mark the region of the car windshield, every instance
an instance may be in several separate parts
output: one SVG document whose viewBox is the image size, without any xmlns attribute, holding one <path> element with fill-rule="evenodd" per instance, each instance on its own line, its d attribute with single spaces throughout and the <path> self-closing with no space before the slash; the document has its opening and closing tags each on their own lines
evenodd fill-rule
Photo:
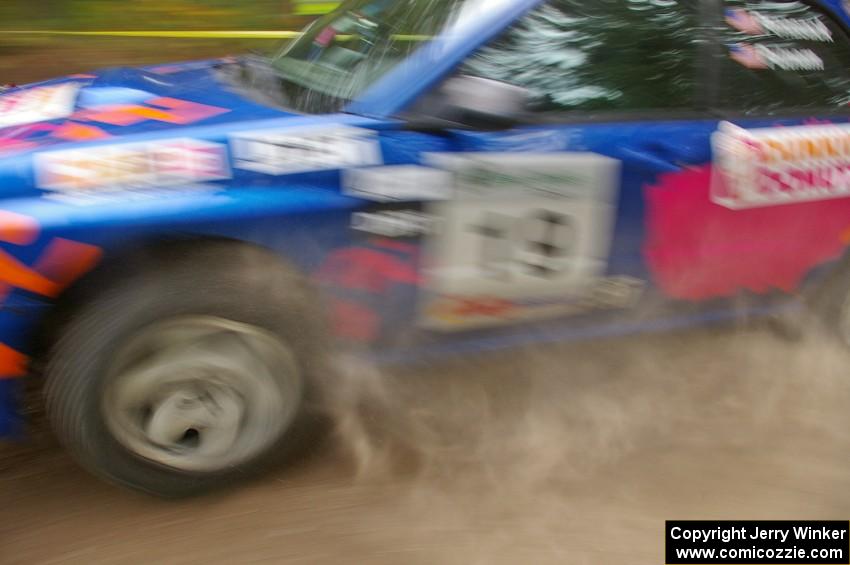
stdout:
<svg viewBox="0 0 850 565">
<path fill-rule="evenodd" d="M 287 45 L 272 59 L 271 64 L 281 79 L 287 106 L 297 111 L 312 113 L 324 113 L 338 110 L 398 64 L 426 41 L 440 34 L 450 25 L 454 25 L 472 10 L 463 10 L 464 6 L 483 4 L 481 0 L 349 0 L 338 9 L 308 26 L 300 37 Z"/>
</svg>

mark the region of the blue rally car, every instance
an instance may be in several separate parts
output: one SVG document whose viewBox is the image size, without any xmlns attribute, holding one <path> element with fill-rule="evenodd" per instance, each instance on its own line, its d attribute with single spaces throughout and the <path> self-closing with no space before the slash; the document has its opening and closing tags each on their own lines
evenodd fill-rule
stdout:
<svg viewBox="0 0 850 565">
<path fill-rule="evenodd" d="M 850 105 L 850 14 L 840 0 L 351 0 L 309 26 L 300 37 L 273 54 L 82 74 L 6 90 L 0 98 L 0 432 L 20 434 L 18 402 L 26 374 L 43 381 L 48 416 L 61 440 L 82 464 L 104 478 L 153 493 L 174 496 L 213 488 L 259 469 L 294 446 L 328 379 L 330 351 L 353 348 L 386 363 L 522 344 L 662 329 L 811 305 L 842 340 L 850 342 Z"/>
</svg>

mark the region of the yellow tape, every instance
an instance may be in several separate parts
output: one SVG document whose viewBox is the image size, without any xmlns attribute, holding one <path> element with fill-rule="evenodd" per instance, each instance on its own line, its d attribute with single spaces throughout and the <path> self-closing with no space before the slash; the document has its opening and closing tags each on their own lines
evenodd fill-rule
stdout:
<svg viewBox="0 0 850 565">
<path fill-rule="evenodd" d="M 255 39 L 290 39 L 300 37 L 303 32 L 293 31 L 146 31 L 75 31 L 51 30 L 22 30 L 6 31 L 0 30 L 0 36 L 7 35 L 38 35 L 71 36 L 122 37 L 181 38 Z M 425 35 L 411 35 L 395 34 L 392 38 L 399 41 L 424 41 L 432 38 Z M 352 35 L 340 35 L 335 39 L 343 40 L 350 39 Z"/>
<path fill-rule="evenodd" d="M 295 15 L 324 15 L 336 9 L 340 4 L 340 2 L 302 2 L 295 5 Z"/>
<path fill-rule="evenodd" d="M 302 32 L 294 31 L 246 31 L 242 30 L 232 31 L 96 31 L 34 30 L 22 30 L 6 31 L 0 30 L 0 35 L 40 35 L 73 36 L 151 37 L 170 38 L 215 38 L 238 39 L 289 39 L 299 37 Z"/>
</svg>

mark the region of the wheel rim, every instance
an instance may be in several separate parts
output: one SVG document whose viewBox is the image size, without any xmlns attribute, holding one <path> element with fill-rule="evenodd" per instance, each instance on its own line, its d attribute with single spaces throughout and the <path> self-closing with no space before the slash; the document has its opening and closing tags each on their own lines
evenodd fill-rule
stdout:
<svg viewBox="0 0 850 565">
<path fill-rule="evenodd" d="M 271 447 L 294 419 L 301 401 L 302 380 L 291 350 L 276 336 L 258 327 L 211 316 L 176 318 L 154 324 L 137 334 L 118 350 L 108 371 L 101 409 L 110 433 L 128 450 L 151 461 L 184 471 L 211 472 L 239 465 Z"/>
</svg>

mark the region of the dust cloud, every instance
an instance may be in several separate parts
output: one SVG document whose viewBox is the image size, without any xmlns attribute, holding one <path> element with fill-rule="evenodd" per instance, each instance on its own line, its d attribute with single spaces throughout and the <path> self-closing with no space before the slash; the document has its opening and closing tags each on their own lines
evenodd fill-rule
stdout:
<svg viewBox="0 0 850 565">
<path fill-rule="evenodd" d="M 59 451 L 48 447 L 33 460 L 0 471 L 0 563 L 314 563 L 371 565 L 500 564 L 638 565 L 662 563 L 664 519 L 846 519 L 850 512 L 849 354 L 817 330 L 808 331 L 802 341 L 789 341 L 762 327 L 746 325 L 511 351 L 413 369 L 377 369 L 360 360 L 342 359 L 328 404 L 335 423 L 333 440 L 311 457 L 233 490 L 182 501 L 162 501 L 107 485 L 87 475 Z"/>
<path fill-rule="evenodd" d="M 394 528 L 398 522 L 426 531 L 442 532 L 447 541 L 439 562 L 455 563 L 553 563 L 662 562 L 663 519 L 724 519 L 846 517 L 850 497 L 828 489 L 820 474 L 850 478 L 850 413 L 850 354 L 814 325 L 798 340 L 786 339 L 763 327 L 743 326 L 516 351 L 407 372 L 383 371 L 356 361 L 343 364 L 341 381 L 330 402 L 335 419 L 337 444 L 359 482 L 402 484 L 388 521 L 374 528 Z"/>
</svg>

